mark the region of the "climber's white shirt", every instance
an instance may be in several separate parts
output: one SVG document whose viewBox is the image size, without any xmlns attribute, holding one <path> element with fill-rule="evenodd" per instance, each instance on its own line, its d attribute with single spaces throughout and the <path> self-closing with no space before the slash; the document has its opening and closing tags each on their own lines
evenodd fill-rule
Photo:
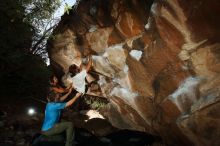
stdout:
<svg viewBox="0 0 220 146">
<path fill-rule="evenodd" d="M 85 91 L 85 86 L 86 84 L 85 79 L 87 75 L 87 72 L 84 68 L 83 70 L 72 78 L 73 83 L 73 87 L 76 88 L 74 89 L 80 93 L 83 93 L 84 95 Z"/>
</svg>

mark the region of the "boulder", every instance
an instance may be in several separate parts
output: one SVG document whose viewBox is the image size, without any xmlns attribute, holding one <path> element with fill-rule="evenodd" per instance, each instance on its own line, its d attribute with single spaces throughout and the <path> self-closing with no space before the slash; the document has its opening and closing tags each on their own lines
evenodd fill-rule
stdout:
<svg viewBox="0 0 220 146">
<path fill-rule="evenodd" d="M 47 47 L 52 66 L 61 76 L 67 72 L 69 66 L 73 64 L 80 64 L 88 55 L 92 55 L 93 63 L 91 73 L 96 81 L 99 96 L 106 98 L 109 102 L 102 110 L 101 114 L 115 127 L 122 129 L 136 130 L 161 136 L 166 143 L 172 145 L 197 145 L 199 146 L 220 145 L 218 140 L 220 127 L 218 123 L 219 115 L 217 114 L 219 94 L 220 76 L 220 53 L 219 48 L 220 34 L 220 30 L 219 26 L 220 22 L 220 2 L 217 0 L 187 0 L 183 1 L 179 0 L 100 0 L 80 0 L 69 14 L 65 14 L 53 33 L 56 39 L 49 39 Z"/>
</svg>

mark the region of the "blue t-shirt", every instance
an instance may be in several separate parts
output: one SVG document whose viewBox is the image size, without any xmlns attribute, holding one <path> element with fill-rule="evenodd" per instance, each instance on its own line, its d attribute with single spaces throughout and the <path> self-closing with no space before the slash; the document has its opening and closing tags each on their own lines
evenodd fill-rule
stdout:
<svg viewBox="0 0 220 146">
<path fill-rule="evenodd" d="M 54 102 L 51 102 L 47 103 L 45 111 L 45 116 L 42 128 L 41 129 L 42 131 L 46 131 L 53 127 L 58 121 L 59 123 L 60 116 L 61 114 L 61 110 L 65 108 L 66 103 L 58 103 Z"/>
</svg>

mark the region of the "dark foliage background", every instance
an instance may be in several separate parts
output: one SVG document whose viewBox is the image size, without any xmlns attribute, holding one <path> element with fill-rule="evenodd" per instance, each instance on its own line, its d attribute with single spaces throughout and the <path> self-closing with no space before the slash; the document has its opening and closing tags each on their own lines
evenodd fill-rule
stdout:
<svg viewBox="0 0 220 146">
<path fill-rule="evenodd" d="M 40 26 L 44 27 L 46 21 L 50 19 L 53 13 L 59 6 L 59 1 L 57 0 L 49 1 L 51 0 L 0 0 L 0 82 L 0 96 L 5 98 L 12 97 L 16 98 L 29 97 L 44 97 L 46 93 L 48 85 L 48 81 L 50 73 L 50 69 L 46 64 L 43 56 L 41 56 L 41 53 L 33 53 L 33 46 L 41 39 L 42 42 L 39 42 L 39 46 L 40 46 L 47 41 L 42 41 L 40 34 L 45 34 L 40 32 Z M 45 52 L 44 48 L 34 48 L 39 52 Z"/>
</svg>

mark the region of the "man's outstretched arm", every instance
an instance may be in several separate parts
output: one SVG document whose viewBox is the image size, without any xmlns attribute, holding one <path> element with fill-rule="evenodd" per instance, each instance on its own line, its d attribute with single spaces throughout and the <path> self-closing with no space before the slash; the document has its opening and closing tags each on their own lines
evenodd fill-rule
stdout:
<svg viewBox="0 0 220 146">
<path fill-rule="evenodd" d="M 72 88 L 70 88 L 68 92 L 68 94 L 67 92 L 64 96 L 60 97 L 60 99 L 58 100 L 63 101 L 64 101 L 72 91 Z"/>
<path fill-rule="evenodd" d="M 86 69 L 87 73 L 89 71 L 92 65 L 92 58 L 90 54 L 89 58 L 88 65 L 87 63 Z"/>
<path fill-rule="evenodd" d="M 52 91 L 53 90 L 59 93 L 64 93 L 68 91 L 61 87 L 52 87 Z"/>
<path fill-rule="evenodd" d="M 83 93 L 77 93 L 76 96 L 75 96 L 70 100 L 67 102 L 65 107 L 68 107 L 72 105 L 82 94 Z"/>
</svg>

